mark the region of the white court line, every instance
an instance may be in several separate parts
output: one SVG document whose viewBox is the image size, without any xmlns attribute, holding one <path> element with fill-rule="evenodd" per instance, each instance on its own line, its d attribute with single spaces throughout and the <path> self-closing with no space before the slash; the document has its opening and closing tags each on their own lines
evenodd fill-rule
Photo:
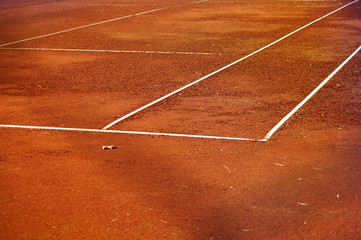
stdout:
<svg viewBox="0 0 361 240">
<path fill-rule="evenodd" d="M 67 49 L 47 48 L 16 48 L 2 47 L 0 50 L 13 50 L 34 51 L 58 51 L 79 52 L 90 52 L 111 53 L 135 53 L 156 54 L 171 54 L 192 55 L 222 55 L 222 53 L 211 53 L 191 52 L 178 52 L 158 51 L 145 51 L 125 50 L 116 50 L 86 49 Z"/>
<path fill-rule="evenodd" d="M 243 141 L 264 142 L 267 140 L 261 139 L 241 138 L 216 136 L 198 135 L 185 134 L 167 133 L 145 132 L 133 131 L 109 130 L 96 129 L 74 128 L 57 127 L 37 126 L 14 125 L 10 125 L 0 124 L 0 128 L 11 128 L 41 130 L 48 130 L 67 131 L 84 132 L 107 133 L 129 134 L 134 135 L 138 135 L 161 136 L 178 137 L 193 138 L 207 139 L 222 140 Z"/>
<path fill-rule="evenodd" d="M 173 95 L 198 83 L 224 70 L 250 57 L 268 48 L 277 43 L 294 34 L 311 25 L 344 8 L 354 3 L 358 2 L 358 0 L 355 0 L 319 18 L 288 34 L 277 40 L 257 50 L 252 53 L 245 56 L 209 74 L 195 81 L 176 90 L 152 102 L 147 104 L 120 118 L 112 122 L 103 128 L 104 129 L 108 129 L 114 125 L 147 108 Z"/>
<path fill-rule="evenodd" d="M 68 32 L 85 28 L 98 25 L 115 21 L 127 18 L 134 17 L 140 15 L 169 9 L 179 7 L 195 4 L 206 2 L 211 0 L 203 0 L 201 1 L 200 1 L 188 3 L 177 5 L 161 8 L 147 11 L 129 15 L 116 18 L 103 21 L 86 25 L 81 26 L 60 31 L 47 34 L 30 38 L 20 40 L 3 44 L 0 45 L 0 47 L 2 47 L 14 44 L 32 40 L 46 37 L 62 33 Z"/>
<path fill-rule="evenodd" d="M 264 140 L 268 140 L 287 120 L 302 107 L 305 103 L 323 87 L 339 70 L 354 56 L 360 51 L 361 47 L 360 45 L 348 58 L 331 73 L 321 84 L 317 87 L 302 101 L 289 113 L 277 124 L 268 132 L 264 138 Z"/>
</svg>

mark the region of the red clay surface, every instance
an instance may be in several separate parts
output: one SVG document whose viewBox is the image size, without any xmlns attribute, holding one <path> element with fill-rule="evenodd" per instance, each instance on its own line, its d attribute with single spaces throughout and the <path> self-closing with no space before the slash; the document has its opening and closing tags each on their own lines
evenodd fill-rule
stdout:
<svg viewBox="0 0 361 240">
<path fill-rule="evenodd" d="M 360 142 L 361 124 L 361 57 L 359 53 L 268 141 L 263 143 L 99 133 L 53 131 L 0 128 L 0 239 L 361 239 L 361 146 Z M 109 123 L 142 106 L 206 75 L 266 45 L 349 2 L 344 1 L 214 1 L 189 4 L 50 36 L 8 45 L 2 48 L 111 49 L 117 50 L 216 53 L 220 55 L 201 55 L 44 51 L 0 49 L 0 124 L 86 128 L 101 129 Z M 115 125 L 110 129 L 257 138 L 263 138 L 267 132 L 315 88 L 354 51 L 361 45 L 361 4 L 357 2 L 228 69 Z M 88 24 L 155 9 L 181 5 L 192 1 L 113 0 L 103 1 L 4 1 L 0 2 L 0 45 Z M 103 145 L 116 145 L 117 149 L 104 151 Z"/>
</svg>

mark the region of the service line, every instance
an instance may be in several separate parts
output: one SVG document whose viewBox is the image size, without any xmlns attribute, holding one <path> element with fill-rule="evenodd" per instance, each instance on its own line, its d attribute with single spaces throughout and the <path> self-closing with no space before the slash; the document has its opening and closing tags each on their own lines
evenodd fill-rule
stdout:
<svg viewBox="0 0 361 240">
<path fill-rule="evenodd" d="M 137 16 L 149 13 L 151 13 L 163 10 L 185 6 L 190 5 L 197 4 L 209 1 L 211 0 L 203 0 L 201 1 L 200 1 L 188 3 L 160 8 L 129 15 L 111 19 L 94 23 L 81 26 L 68 29 L 43 35 L 29 38 L 16 41 L 3 44 L 0 45 L 0 47 L 2 47 L 14 44 L 23 42 L 37 39 L 55 35 L 68 32 L 85 28 L 94 26 L 119 20 Z"/>
<path fill-rule="evenodd" d="M 348 58 L 331 73 L 321 84 L 317 87 L 302 101 L 290 112 L 277 124 L 268 132 L 264 138 L 267 141 L 291 116 L 295 113 L 311 98 L 337 73 L 340 69 L 360 51 L 361 47 L 360 45 Z"/>
<path fill-rule="evenodd" d="M 288 34 L 269 44 L 233 62 L 197 80 L 174 91 L 158 99 L 143 106 L 112 122 L 104 127 L 103 129 L 108 129 L 114 125 L 147 108 L 165 99 L 178 93 L 179 92 L 184 90 L 210 77 L 246 59 L 268 48 L 290 36 L 317 22 L 342 9 L 348 6 L 357 2 L 359 0 L 355 0 L 319 18 Z"/>
<path fill-rule="evenodd" d="M 111 53 L 133 53 L 154 54 L 170 54 L 191 55 L 225 55 L 227 54 L 217 53 L 212 53 L 192 52 L 179 52 L 159 51 L 147 51 L 127 50 L 111 50 L 91 49 L 70 49 L 50 48 L 17 48 L 5 47 L 1 47 L 0 50 L 9 50 L 30 51 L 55 51 L 76 52 L 90 52 Z"/>
<path fill-rule="evenodd" d="M 10 125 L 0 124 L 0 128 L 12 128 L 25 129 L 40 130 L 67 131 L 82 132 L 105 133 L 127 134 L 134 135 L 139 135 L 160 136 L 179 137 L 190 138 L 211 139 L 216 140 L 220 140 L 243 141 L 264 142 L 267 140 L 261 139 L 242 138 L 232 137 L 213 136 L 203 135 L 180 134 L 172 133 L 167 133 L 147 132 L 133 131 L 111 130 L 95 129 L 75 128 L 55 127 L 41 126 L 37 126 L 15 125 Z"/>
</svg>

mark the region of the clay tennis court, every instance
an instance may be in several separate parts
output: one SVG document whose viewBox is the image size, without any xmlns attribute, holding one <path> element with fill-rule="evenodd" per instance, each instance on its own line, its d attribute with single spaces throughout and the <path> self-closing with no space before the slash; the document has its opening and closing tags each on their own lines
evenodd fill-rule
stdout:
<svg viewBox="0 0 361 240">
<path fill-rule="evenodd" d="M 272 0 L 268 1 L 224 0 L 0 0 L 0 239 L 361 239 L 361 233 L 361 50 L 361 2 L 345 0 Z M 116 146 L 111 150 L 103 150 L 103 146 Z"/>
</svg>

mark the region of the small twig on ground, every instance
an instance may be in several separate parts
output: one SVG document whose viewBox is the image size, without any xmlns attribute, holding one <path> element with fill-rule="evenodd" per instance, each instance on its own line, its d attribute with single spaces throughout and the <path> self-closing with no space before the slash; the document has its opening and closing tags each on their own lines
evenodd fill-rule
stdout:
<svg viewBox="0 0 361 240">
<path fill-rule="evenodd" d="M 303 206 L 308 206 L 310 204 L 299 202 L 296 203 Z"/>
<path fill-rule="evenodd" d="M 222 166 L 227 169 L 229 172 L 230 174 L 231 172 L 231 170 L 227 167 L 224 165 Z"/>
<path fill-rule="evenodd" d="M 273 163 L 274 165 L 281 166 L 282 166 L 283 168 L 284 164 L 277 163 Z"/>
</svg>

